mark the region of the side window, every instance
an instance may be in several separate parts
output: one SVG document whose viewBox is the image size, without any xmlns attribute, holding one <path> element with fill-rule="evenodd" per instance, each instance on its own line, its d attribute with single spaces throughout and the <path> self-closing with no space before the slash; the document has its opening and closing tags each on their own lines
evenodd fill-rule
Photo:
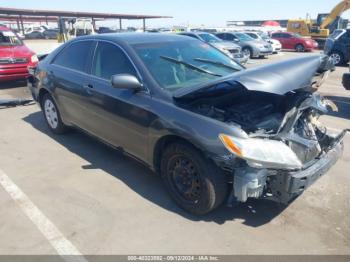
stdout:
<svg viewBox="0 0 350 262">
<path fill-rule="evenodd" d="M 237 38 L 233 35 L 231 34 L 226 34 L 226 38 L 228 41 L 232 41 Z"/>
<path fill-rule="evenodd" d="M 110 80 L 113 75 L 118 74 L 130 74 L 136 76 L 136 73 L 134 68 L 130 61 L 121 49 L 115 45 L 110 43 L 104 42 L 99 42 L 96 50 L 93 63 L 92 74 L 103 79 Z"/>
<path fill-rule="evenodd" d="M 216 36 L 221 39 L 226 40 L 227 38 L 226 39 L 226 34 L 224 33 L 219 33 L 221 34 L 217 34 Z"/>
<path fill-rule="evenodd" d="M 256 34 L 248 33 L 246 34 L 255 39 L 258 39 L 258 36 Z"/>
<path fill-rule="evenodd" d="M 350 30 L 347 30 L 347 31 L 344 35 L 347 40 L 349 40 L 350 38 Z"/>
<path fill-rule="evenodd" d="M 282 36 L 282 38 L 286 38 L 287 39 L 293 37 L 289 34 L 281 34 Z"/>
<path fill-rule="evenodd" d="M 93 42 L 91 41 L 83 41 L 79 42 L 73 43 L 72 44 L 62 50 L 54 60 L 53 63 L 54 64 L 58 65 L 71 69 L 84 72 L 86 68 L 86 65 Z"/>
</svg>

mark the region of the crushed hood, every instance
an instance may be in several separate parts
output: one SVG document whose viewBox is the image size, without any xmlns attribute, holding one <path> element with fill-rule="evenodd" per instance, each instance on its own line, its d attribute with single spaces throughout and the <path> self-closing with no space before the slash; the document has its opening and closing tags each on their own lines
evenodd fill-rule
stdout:
<svg viewBox="0 0 350 262">
<path fill-rule="evenodd" d="M 215 85 L 224 82 L 237 82 L 244 86 L 247 89 L 251 91 L 257 91 L 279 95 L 283 95 L 294 90 L 305 88 L 310 86 L 313 78 L 317 73 L 324 72 L 331 69 L 328 57 L 323 55 L 313 55 L 311 56 L 305 56 L 300 58 L 292 59 L 276 63 L 245 70 L 217 79 L 208 83 L 187 88 L 180 89 L 173 93 L 174 98 L 182 98 L 188 95 L 192 95 L 199 90 L 202 91 Z"/>
</svg>

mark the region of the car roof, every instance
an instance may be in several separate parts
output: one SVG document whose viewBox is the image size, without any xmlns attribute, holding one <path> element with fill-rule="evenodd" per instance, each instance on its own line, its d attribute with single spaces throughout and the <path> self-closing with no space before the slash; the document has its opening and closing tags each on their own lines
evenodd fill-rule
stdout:
<svg viewBox="0 0 350 262">
<path fill-rule="evenodd" d="M 82 39 L 94 39 L 106 40 L 119 43 L 130 44 L 130 45 L 137 44 L 149 43 L 166 42 L 171 42 L 175 41 L 184 40 L 191 41 L 192 39 L 188 37 L 175 34 L 159 33 L 110 33 L 106 34 L 100 34 L 96 35 L 82 36 L 78 38 L 76 38 L 77 40 Z"/>
</svg>

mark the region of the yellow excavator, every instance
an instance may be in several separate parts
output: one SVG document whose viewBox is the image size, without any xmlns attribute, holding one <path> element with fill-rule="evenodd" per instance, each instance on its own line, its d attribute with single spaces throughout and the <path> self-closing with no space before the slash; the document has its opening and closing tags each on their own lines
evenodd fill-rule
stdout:
<svg viewBox="0 0 350 262">
<path fill-rule="evenodd" d="M 347 26 L 347 21 L 341 19 L 341 15 L 346 11 L 350 9 L 350 0 L 344 0 L 337 4 L 329 14 L 319 14 L 316 23 L 312 19 L 308 18 L 304 19 L 292 19 L 288 21 L 287 31 L 290 32 L 297 33 L 303 36 L 311 37 L 318 42 L 321 48 L 323 47 L 325 42 L 328 37 L 334 30 L 339 28 L 343 28 Z"/>
</svg>

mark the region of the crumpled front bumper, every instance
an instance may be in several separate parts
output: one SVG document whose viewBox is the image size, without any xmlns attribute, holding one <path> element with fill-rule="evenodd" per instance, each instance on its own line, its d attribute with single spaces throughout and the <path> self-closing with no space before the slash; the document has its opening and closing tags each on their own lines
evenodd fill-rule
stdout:
<svg viewBox="0 0 350 262">
<path fill-rule="evenodd" d="M 276 201 L 283 204 L 288 204 L 300 195 L 309 187 L 315 182 L 322 176 L 327 173 L 330 169 L 338 160 L 342 156 L 344 147 L 342 139 L 338 139 L 340 140 L 333 146 L 333 148 L 323 155 L 318 159 L 310 166 L 300 171 L 292 172 L 279 172 L 276 174 L 268 177 L 267 186 L 269 194 L 266 198 Z"/>
</svg>

